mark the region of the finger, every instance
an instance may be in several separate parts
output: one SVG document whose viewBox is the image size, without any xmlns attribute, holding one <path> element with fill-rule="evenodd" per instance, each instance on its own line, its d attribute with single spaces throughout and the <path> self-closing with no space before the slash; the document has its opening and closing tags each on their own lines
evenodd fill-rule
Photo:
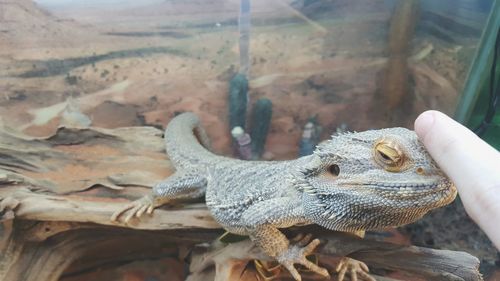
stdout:
<svg viewBox="0 0 500 281">
<path fill-rule="evenodd" d="M 131 203 L 123 208 L 113 213 L 111 217 L 111 221 L 117 221 L 120 215 L 121 215 L 125 212 L 134 207 L 135 205 Z"/>
<path fill-rule="evenodd" d="M 147 205 L 142 205 L 140 209 L 136 212 L 135 216 L 138 218 L 140 218 L 144 212 L 148 209 L 149 206 Z"/>
<path fill-rule="evenodd" d="M 500 165 L 500 153 L 479 138 L 471 131 L 442 113 L 435 111 L 428 111 L 421 114 L 415 122 L 415 130 L 429 152 L 441 168 L 451 179 L 455 184 L 468 214 L 480 225 L 497 247 L 500 247 L 500 229 L 490 221 L 500 221 L 500 174 L 497 169 Z"/>
<path fill-rule="evenodd" d="M 478 178 L 484 178 L 487 173 L 497 174 L 498 165 L 500 165 L 500 153 L 478 137 L 471 131 L 449 117 L 442 113 L 437 111 L 426 111 L 419 116 L 415 122 L 415 131 L 424 144 L 426 148 L 440 167 L 454 182 L 461 192 L 467 186 L 472 186 L 476 184 Z"/>
</svg>

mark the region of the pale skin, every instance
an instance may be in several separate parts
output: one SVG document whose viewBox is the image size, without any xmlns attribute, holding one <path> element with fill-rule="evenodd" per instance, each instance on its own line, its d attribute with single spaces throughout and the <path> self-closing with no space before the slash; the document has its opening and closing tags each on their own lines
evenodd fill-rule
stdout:
<svg viewBox="0 0 500 281">
<path fill-rule="evenodd" d="M 471 131 L 441 112 L 435 111 L 426 111 L 415 120 L 415 131 L 426 148 L 441 168 L 450 178 L 456 186 L 467 213 L 485 232 L 497 248 L 500 249 L 500 213 L 500 152 L 482 140 Z"/>
</svg>

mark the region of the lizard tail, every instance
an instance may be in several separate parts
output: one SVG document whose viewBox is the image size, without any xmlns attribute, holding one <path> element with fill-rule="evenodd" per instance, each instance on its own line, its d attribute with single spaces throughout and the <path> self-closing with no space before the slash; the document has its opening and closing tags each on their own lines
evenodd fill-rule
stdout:
<svg viewBox="0 0 500 281">
<path fill-rule="evenodd" d="M 194 164 L 208 163 L 212 159 L 218 157 L 210 151 L 211 146 L 206 132 L 201 125 L 199 118 L 194 113 L 186 112 L 175 117 L 167 126 L 165 133 L 165 143 L 167 153 L 170 159 L 176 167 L 185 167 Z"/>
</svg>

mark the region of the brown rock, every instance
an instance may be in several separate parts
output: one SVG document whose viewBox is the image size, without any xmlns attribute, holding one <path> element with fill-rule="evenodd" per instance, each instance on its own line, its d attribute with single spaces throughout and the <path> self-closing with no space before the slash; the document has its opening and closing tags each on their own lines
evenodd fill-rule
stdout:
<svg viewBox="0 0 500 281">
<path fill-rule="evenodd" d="M 141 125 L 141 121 L 138 117 L 137 110 L 134 106 L 122 104 L 111 101 L 106 101 L 99 105 L 88 112 L 87 113 L 90 117 L 94 126 L 99 127 L 108 128 L 112 128 L 132 126 L 136 126 Z"/>
</svg>

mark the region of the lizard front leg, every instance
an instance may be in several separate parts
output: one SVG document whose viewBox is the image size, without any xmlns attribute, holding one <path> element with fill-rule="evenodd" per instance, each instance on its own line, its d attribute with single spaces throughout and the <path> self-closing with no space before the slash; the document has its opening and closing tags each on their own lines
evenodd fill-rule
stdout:
<svg viewBox="0 0 500 281">
<path fill-rule="evenodd" d="M 118 221 L 119 217 L 126 212 L 128 213 L 123 222 L 128 223 L 134 216 L 138 218 L 142 216 L 145 213 L 151 214 L 155 208 L 167 203 L 172 200 L 176 199 L 193 198 L 198 198 L 204 195 L 207 183 L 207 178 L 195 172 L 187 173 L 181 172 L 177 172 L 170 177 L 154 186 L 151 193 L 127 205 L 114 213 L 111 217 L 111 221 Z"/>
<path fill-rule="evenodd" d="M 303 240 L 305 243 L 290 244 L 289 240 L 285 236 L 280 230 L 270 224 L 257 227 L 250 236 L 254 243 L 258 246 L 268 255 L 274 258 L 290 272 L 294 279 L 300 281 L 301 277 L 294 264 L 300 264 L 312 271 L 329 278 L 329 274 L 327 270 L 318 266 L 307 259 L 306 257 L 314 252 L 315 248 L 321 243 L 318 239 L 314 239 L 306 245 L 305 244 L 308 239 Z"/>
<path fill-rule="evenodd" d="M 306 238 L 295 244 L 291 244 L 284 234 L 277 227 L 288 227 L 297 224 L 306 222 L 303 215 L 303 211 L 299 204 L 295 203 L 292 198 L 276 198 L 269 200 L 258 202 L 245 211 L 243 215 L 242 220 L 253 242 L 265 252 L 270 257 L 274 258 L 290 272 L 295 280 L 301 280 L 301 277 L 293 264 L 300 264 L 312 271 L 326 277 L 330 277 L 328 271 L 307 260 L 306 256 L 310 255 L 319 244 L 319 240 L 315 239 L 310 242 Z"/>
</svg>

